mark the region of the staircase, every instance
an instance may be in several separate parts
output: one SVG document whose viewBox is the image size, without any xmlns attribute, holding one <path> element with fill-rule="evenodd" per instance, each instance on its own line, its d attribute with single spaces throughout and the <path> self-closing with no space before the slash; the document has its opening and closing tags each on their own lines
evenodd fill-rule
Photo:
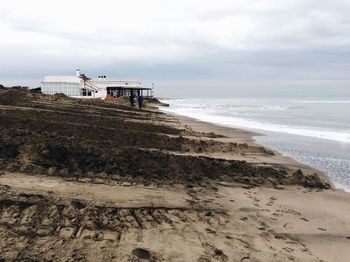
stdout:
<svg viewBox="0 0 350 262">
<path fill-rule="evenodd" d="M 84 88 L 87 90 L 97 92 L 98 90 L 98 88 L 93 84 L 89 81 L 87 80 L 88 81 L 84 81 Z"/>
</svg>

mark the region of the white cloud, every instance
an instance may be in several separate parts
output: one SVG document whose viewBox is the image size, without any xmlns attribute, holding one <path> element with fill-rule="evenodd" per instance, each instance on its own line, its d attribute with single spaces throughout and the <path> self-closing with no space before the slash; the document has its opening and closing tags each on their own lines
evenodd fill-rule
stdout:
<svg viewBox="0 0 350 262">
<path fill-rule="evenodd" d="M 141 0 L 117 1 L 101 0 L 97 1 L 69 0 L 54 1 L 36 0 L 27 1 L 11 0 L 0 4 L 0 77 L 5 76 L 15 67 L 35 71 L 46 67 L 52 70 L 68 70 L 62 68 L 75 65 L 98 69 L 124 62 L 146 65 L 187 64 L 192 66 L 197 62 L 207 62 L 220 63 L 231 61 L 223 71 L 228 71 L 240 65 L 231 62 L 241 58 L 243 54 L 249 57 L 259 54 L 259 58 L 246 60 L 252 67 L 277 60 L 282 61 L 274 56 L 276 51 L 281 52 L 295 50 L 295 56 L 316 50 L 322 50 L 332 57 L 332 51 L 341 50 L 350 45 L 350 22 L 347 11 L 350 10 L 350 0 L 326 0 L 322 1 L 310 0 L 190 0 L 186 1 L 176 0 Z M 339 54 L 335 51 L 332 60 L 335 64 Z M 262 62 L 261 57 L 267 61 Z"/>
</svg>

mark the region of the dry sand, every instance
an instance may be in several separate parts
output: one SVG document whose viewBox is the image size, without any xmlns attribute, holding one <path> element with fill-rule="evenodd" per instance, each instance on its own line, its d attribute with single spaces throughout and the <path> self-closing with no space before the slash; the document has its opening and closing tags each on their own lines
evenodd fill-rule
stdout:
<svg viewBox="0 0 350 262">
<path fill-rule="evenodd" d="M 142 112 L 136 112 L 127 107 L 110 103 L 78 101 L 61 96 L 46 96 L 23 93 L 0 93 L 0 165 L 2 172 L 0 179 L 0 259 L 7 261 L 251 261 L 347 261 L 350 256 L 350 207 L 349 194 L 339 190 L 325 189 L 326 185 L 313 172 L 321 173 L 255 144 L 251 137 L 252 133 L 241 130 L 221 127 L 185 118 L 162 114 L 150 108 Z"/>
</svg>

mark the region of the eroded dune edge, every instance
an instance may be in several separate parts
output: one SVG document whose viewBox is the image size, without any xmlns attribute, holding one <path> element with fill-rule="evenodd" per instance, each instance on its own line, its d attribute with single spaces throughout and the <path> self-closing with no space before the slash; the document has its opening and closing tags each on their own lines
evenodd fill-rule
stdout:
<svg viewBox="0 0 350 262">
<path fill-rule="evenodd" d="M 157 101 L 148 102 L 144 111 L 132 110 L 123 100 L 111 102 L 72 99 L 62 95 L 47 96 L 26 91 L 2 89 L 0 93 L 0 258 L 4 260 L 37 261 L 265 261 L 346 261 L 346 251 L 340 255 L 335 249 L 350 244 L 349 202 L 347 193 L 335 190 L 313 170 L 281 157 L 277 153 L 242 139 L 244 132 L 195 123 L 191 120 L 185 120 L 161 113 L 156 107 Z"/>
</svg>

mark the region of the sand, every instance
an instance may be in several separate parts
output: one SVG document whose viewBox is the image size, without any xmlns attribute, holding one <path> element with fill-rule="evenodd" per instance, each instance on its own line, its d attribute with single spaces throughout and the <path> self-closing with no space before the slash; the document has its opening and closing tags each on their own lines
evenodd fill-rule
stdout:
<svg viewBox="0 0 350 262">
<path fill-rule="evenodd" d="M 350 238 L 350 207 L 349 194 L 329 187 L 324 174 L 254 143 L 251 132 L 217 126 L 187 118 L 162 114 L 155 108 L 156 104 L 150 104 L 141 112 L 119 103 L 70 99 L 62 95 L 46 96 L 20 91 L 0 90 L 0 259 L 10 261 L 348 261 Z"/>
<path fill-rule="evenodd" d="M 274 261 L 298 260 L 303 261 L 347 261 L 350 254 L 349 246 L 350 242 L 350 194 L 341 190 L 336 189 L 322 190 L 312 190 L 301 187 L 291 186 L 283 187 L 283 190 L 270 189 L 265 187 L 257 187 L 247 190 L 225 184 L 218 187 L 220 195 L 218 202 L 232 212 L 232 216 L 238 218 L 244 215 L 247 220 L 252 220 L 257 224 L 243 228 L 252 237 L 252 242 L 259 246 L 267 246 L 271 249 L 264 252 L 287 250 L 282 256 L 273 258 Z M 252 138 L 258 134 L 243 130 L 218 126 L 189 118 L 178 116 L 180 122 L 194 130 L 202 132 L 213 132 L 227 137 L 228 141 L 238 141 L 245 142 L 252 146 L 257 146 Z M 251 155 L 244 155 L 244 159 L 255 163 L 266 162 L 286 166 L 291 169 L 299 168 L 306 172 L 317 172 L 325 181 L 330 182 L 325 174 L 302 164 L 288 157 L 284 156 L 274 151 L 275 155 L 271 157 Z M 251 260 L 264 261 L 271 261 L 271 258 L 255 257 L 253 260 L 250 254 Z M 221 158 L 231 159 L 233 155 L 227 154 L 220 154 Z M 236 231 L 237 226 L 230 229 Z M 282 255 L 279 251 L 275 254 Z M 235 203 L 230 205 L 229 201 Z M 292 257 L 287 255 L 288 251 Z M 280 241 L 275 242 L 276 238 Z"/>
</svg>

